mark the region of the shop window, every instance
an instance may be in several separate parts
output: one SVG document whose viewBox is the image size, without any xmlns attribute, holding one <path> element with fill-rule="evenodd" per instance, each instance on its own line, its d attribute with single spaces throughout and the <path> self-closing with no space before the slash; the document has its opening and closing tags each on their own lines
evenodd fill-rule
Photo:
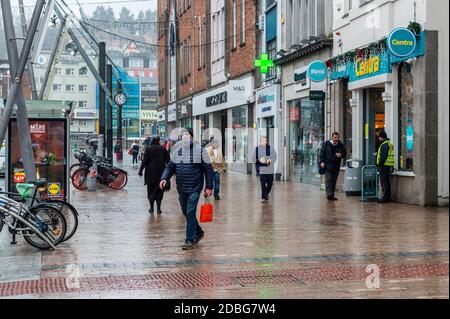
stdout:
<svg viewBox="0 0 450 319">
<path fill-rule="evenodd" d="M 289 131 L 290 163 L 290 174 L 293 180 L 309 184 L 320 185 L 320 176 L 318 169 L 319 154 L 324 140 L 324 103 L 321 101 L 312 101 L 307 98 L 289 101 Z"/>
<path fill-rule="evenodd" d="M 403 63 L 399 65 L 399 127 L 399 162 L 398 160 L 399 170 L 413 171 L 414 166 L 415 129 L 413 123 L 414 112 L 413 101 L 413 70 L 411 64 Z"/>
<path fill-rule="evenodd" d="M 237 163 L 245 163 L 247 160 L 247 155 L 246 151 L 247 147 L 247 106 L 240 106 L 232 109 L 232 117 L 233 139 L 233 161 Z"/>
<path fill-rule="evenodd" d="M 274 60 L 276 59 L 276 54 L 277 50 L 276 43 L 276 38 L 271 41 L 267 43 L 267 50 L 269 57 L 269 59 Z M 269 72 L 267 76 L 267 79 L 272 79 L 270 78 L 276 77 L 277 71 L 278 70 L 274 67 L 270 68 L 269 67 Z"/>
</svg>

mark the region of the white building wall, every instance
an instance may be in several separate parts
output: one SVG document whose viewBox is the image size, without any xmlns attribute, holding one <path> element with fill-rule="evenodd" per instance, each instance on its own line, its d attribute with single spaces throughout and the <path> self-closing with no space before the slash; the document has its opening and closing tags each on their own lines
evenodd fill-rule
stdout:
<svg viewBox="0 0 450 319">
<path fill-rule="evenodd" d="M 424 26 L 426 19 L 426 0 L 373 0 L 364 5 L 359 5 L 365 0 L 352 0 L 353 6 L 351 11 L 347 15 L 344 11 L 346 0 L 333 0 L 333 11 L 334 17 L 333 24 L 334 36 L 336 41 L 340 38 L 342 41 L 342 47 L 335 45 L 333 51 L 333 55 L 336 56 L 379 40 L 389 34 L 391 30 L 397 27 L 404 27 L 408 25 L 410 21 L 416 21 Z M 340 36 L 336 36 L 336 32 L 340 32 Z"/>
<path fill-rule="evenodd" d="M 439 68 L 438 81 L 439 99 L 438 103 L 439 135 L 439 147 L 438 180 L 438 191 L 439 197 L 445 200 L 448 205 L 449 189 L 449 150 L 448 146 L 449 136 L 449 51 L 449 19 L 448 15 L 449 9 L 449 1 L 433 0 L 427 0 L 427 17 L 426 28 L 429 30 L 435 30 L 439 31 L 439 59 L 438 64 Z"/>
<path fill-rule="evenodd" d="M 55 73 L 53 79 L 50 77 L 48 85 L 50 90 L 48 100 L 55 100 L 70 101 L 74 102 L 72 114 L 76 114 L 79 111 L 91 112 L 96 114 L 97 83 L 92 73 L 88 70 L 87 75 L 79 75 L 79 69 L 87 66 L 81 56 L 72 56 L 62 54 L 58 60 L 54 67 L 61 69 L 60 74 Z M 73 132 L 96 132 L 96 118 L 79 118 L 74 117 L 70 129 Z M 46 66 L 35 65 L 35 75 L 38 89 L 40 89 L 42 84 L 41 80 L 45 76 Z M 66 92 L 66 85 L 74 85 L 74 92 Z M 53 90 L 53 85 L 61 84 L 61 91 L 57 91 Z M 79 90 L 79 85 L 87 85 L 86 93 Z M 74 69 L 74 75 L 66 75 L 66 69 Z M 41 52 L 49 61 L 50 56 L 50 52 Z M 87 102 L 85 107 L 79 107 L 80 100 Z M 96 65 L 98 61 L 91 61 Z"/>
</svg>

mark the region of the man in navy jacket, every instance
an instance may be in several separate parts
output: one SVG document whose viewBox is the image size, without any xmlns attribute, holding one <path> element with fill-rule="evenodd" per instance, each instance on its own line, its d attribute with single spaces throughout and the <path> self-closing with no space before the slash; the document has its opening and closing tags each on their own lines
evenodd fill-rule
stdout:
<svg viewBox="0 0 450 319">
<path fill-rule="evenodd" d="M 207 153 L 197 142 L 193 141 L 193 130 L 189 128 L 182 131 L 182 141 L 173 146 L 171 153 L 171 160 L 167 166 L 161 178 L 160 186 L 163 190 L 173 175 L 176 175 L 177 190 L 179 194 L 179 200 L 182 211 L 186 218 L 187 222 L 186 239 L 182 246 L 183 250 L 189 250 L 195 248 L 195 245 L 204 237 L 204 232 L 200 226 L 196 216 L 197 208 L 200 197 L 204 184 L 204 180 L 206 180 L 206 186 L 204 196 L 209 198 L 212 194 L 213 186 L 213 178 L 214 172 Z"/>
</svg>

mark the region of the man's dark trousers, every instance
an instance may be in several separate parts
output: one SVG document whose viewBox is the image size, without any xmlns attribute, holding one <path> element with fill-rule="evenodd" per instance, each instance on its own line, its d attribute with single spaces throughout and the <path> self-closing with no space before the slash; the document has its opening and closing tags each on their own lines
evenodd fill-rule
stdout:
<svg viewBox="0 0 450 319">
<path fill-rule="evenodd" d="M 179 200 L 182 211 L 186 218 L 187 222 L 186 239 L 191 242 L 194 243 L 198 238 L 203 231 L 199 224 L 196 216 L 198 203 L 200 198 L 200 192 L 195 193 L 179 193 Z"/>
<path fill-rule="evenodd" d="M 337 171 L 326 171 L 325 177 L 326 181 L 326 190 L 327 198 L 334 197 L 335 190 L 339 174 L 339 169 L 335 170 Z"/>
<path fill-rule="evenodd" d="M 262 174 L 260 175 L 260 179 L 262 194 L 262 199 L 266 199 L 267 200 L 273 185 L 274 178 L 273 174 Z"/>
<path fill-rule="evenodd" d="M 380 177 L 380 181 L 383 192 L 383 195 L 382 200 L 385 201 L 390 201 L 391 199 L 391 186 L 390 179 L 392 168 L 388 166 L 380 166 L 379 169 Z"/>
</svg>

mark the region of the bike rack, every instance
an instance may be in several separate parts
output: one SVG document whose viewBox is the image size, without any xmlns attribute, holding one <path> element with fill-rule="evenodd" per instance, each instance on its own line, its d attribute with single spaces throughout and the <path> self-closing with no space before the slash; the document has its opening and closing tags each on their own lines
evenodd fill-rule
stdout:
<svg viewBox="0 0 450 319">
<path fill-rule="evenodd" d="M 56 250 L 56 247 L 50 239 L 40 231 L 33 225 L 27 221 L 22 217 L 23 213 L 22 212 L 24 209 L 26 213 L 32 215 L 26 207 L 19 203 L 4 196 L 0 195 L 0 210 L 6 218 L 7 216 L 11 216 L 28 227 L 37 235 L 43 240 L 50 245 L 50 247 Z M 13 243 L 15 242 L 15 238 L 13 237 Z"/>
</svg>

